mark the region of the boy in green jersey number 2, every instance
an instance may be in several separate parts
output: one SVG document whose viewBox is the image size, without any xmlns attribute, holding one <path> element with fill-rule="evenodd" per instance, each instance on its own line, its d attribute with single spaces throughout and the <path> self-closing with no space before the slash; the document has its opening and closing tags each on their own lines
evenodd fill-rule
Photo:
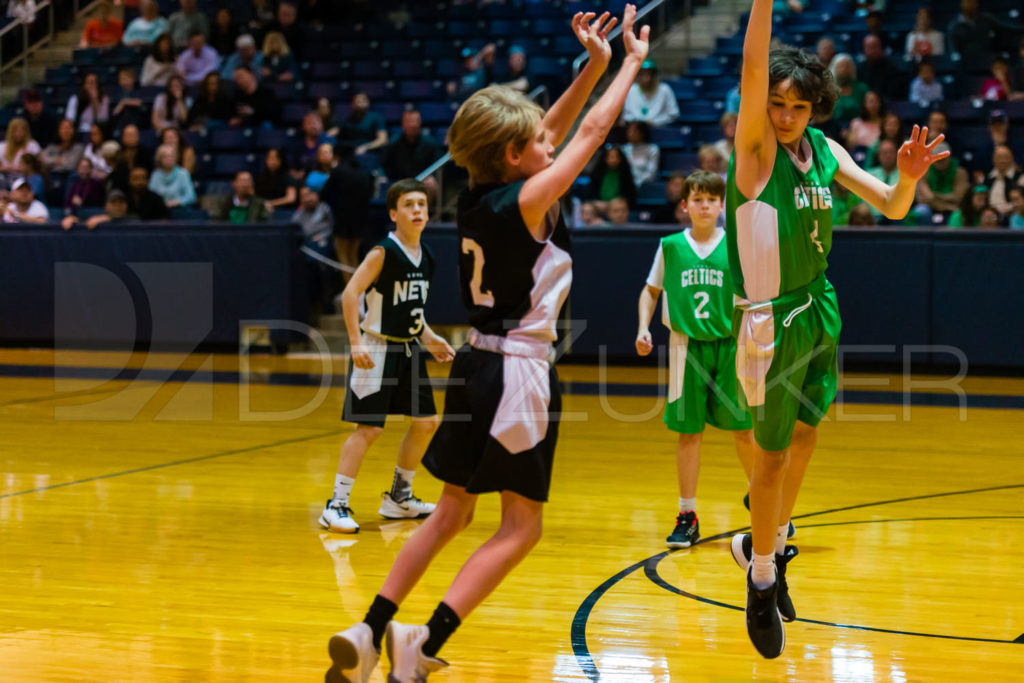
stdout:
<svg viewBox="0 0 1024 683">
<path fill-rule="evenodd" d="M 683 191 L 683 203 L 693 226 L 662 240 L 638 303 L 639 325 L 635 346 L 639 355 L 646 356 L 654 349 L 649 326 L 659 294 L 663 292 L 662 321 L 670 329 L 668 401 L 663 419 L 669 429 L 679 433 L 677 452 L 677 470 L 680 496 L 675 528 L 666 540 L 668 548 L 688 548 L 700 538 L 696 508 L 696 495 L 703 430 L 706 424 L 734 432 L 737 452 L 749 479 L 753 445 L 750 416 L 737 399 L 736 368 L 736 343 L 731 331 L 733 293 L 724 229 L 715 226 L 723 208 L 725 185 L 719 174 L 698 170 L 685 179 Z"/>
<path fill-rule="evenodd" d="M 831 73 L 810 53 L 786 46 L 771 50 L 772 0 L 754 0 L 744 41 L 740 108 L 733 156 L 729 165 L 726 193 L 726 239 L 737 302 L 732 329 L 737 338 L 737 370 L 741 400 L 750 410 L 756 444 L 750 490 L 751 534 L 738 534 L 731 543 L 733 557 L 747 572 L 746 623 L 749 637 L 759 653 L 768 659 L 780 655 L 786 643 L 783 622 L 796 619 L 786 580 L 786 564 L 796 551 L 785 543 L 789 522 L 806 468 L 816 443 L 817 427 L 835 396 L 837 387 L 837 350 L 840 322 L 835 291 L 824 276 L 832 240 L 830 183 L 835 180 L 890 219 L 903 219 L 913 203 L 917 182 L 934 162 L 946 157 L 950 152 L 933 153 L 943 135 L 926 144 L 927 130 L 916 126 L 898 152 L 898 180 L 890 186 L 861 169 L 842 146 L 808 125 L 813 116 L 829 116 L 839 94 Z"/>
</svg>

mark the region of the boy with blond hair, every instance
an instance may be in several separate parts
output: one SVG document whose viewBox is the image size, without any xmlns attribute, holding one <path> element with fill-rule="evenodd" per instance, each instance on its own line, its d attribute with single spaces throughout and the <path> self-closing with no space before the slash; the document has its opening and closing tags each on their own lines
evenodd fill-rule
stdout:
<svg viewBox="0 0 1024 683">
<path fill-rule="evenodd" d="M 436 654 L 459 625 L 531 550 L 540 539 L 543 505 L 548 496 L 560 407 L 556 373 L 550 362 L 556 321 L 571 284 L 570 242 L 558 202 L 607 136 L 646 55 L 649 28 L 634 35 L 635 6 L 626 5 L 623 20 L 624 61 L 620 72 L 584 119 L 574 137 L 556 159 L 553 151 L 565 138 L 611 58 L 607 35 L 617 20 L 577 12 L 571 26 L 591 57 L 585 69 L 547 114 L 516 91 L 497 85 L 476 92 L 460 108 L 449 131 L 449 147 L 455 162 L 469 171 L 470 187 L 459 196 L 457 226 L 460 243 L 460 286 L 473 331 L 453 362 L 443 422 L 425 454 L 424 466 L 445 484 L 435 511 L 405 545 L 363 621 L 332 637 L 328 648 L 333 661 L 327 681 L 367 681 L 377 662 L 380 641 L 386 631 L 391 682 L 424 681 L 430 673 L 447 665 Z M 409 626 L 391 619 L 442 548 L 470 523 L 479 493 L 500 492 L 502 505 L 501 528 L 468 559 L 426 625 Z"/>
<path fill-rule="evenodd" d="M 691 220 L 692 227 L 662 239 L 638 303 L 639 325 L 635 346 L 639 355 L 646 356 L 654 349 L 649 325 L 659 296 L 663 294 L 662 321 L 670 329 L 668 401 L 663 419 L 669 429 L 678 433 L 677 470 L 679 489 L 679 509 L 674 530 L 666 539 L 667 547 L 674 549 L 688 548 L 700 539 L 696 500 L 702 436 L 706 424 L 733 432 L 738 455 L 749 479 L 752 454 L 751 417 L 738 403 L 735 364 L 736 344 L 731 332 L 732 296 L 733 292 L 724 229 L 715 226 L 723 208 L 725 182 L 715 173 L 697 170 L 684 180 L 682 203 Z"/>
</svg>

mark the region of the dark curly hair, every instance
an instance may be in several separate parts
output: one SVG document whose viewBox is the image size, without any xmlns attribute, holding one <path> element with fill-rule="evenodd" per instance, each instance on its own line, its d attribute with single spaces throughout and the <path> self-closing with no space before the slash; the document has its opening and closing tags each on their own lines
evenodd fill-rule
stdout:
<svg viewBox="0 0 1024 683">
<path fill-rule="evenodd" d="M 769 92 L 779 83 L 789 78 L 802 99 L 812 102 L 812 115 L 820 119 L 829 117 L 840 94 L 839 89 L 830 70 L 812 53 L 795 47 L 784 45 L 769 51 Z"/>
</svg>

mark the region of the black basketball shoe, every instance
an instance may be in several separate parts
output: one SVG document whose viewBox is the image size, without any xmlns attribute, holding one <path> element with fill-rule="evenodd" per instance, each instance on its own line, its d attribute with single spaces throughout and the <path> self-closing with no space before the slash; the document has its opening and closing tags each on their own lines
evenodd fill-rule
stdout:
<svg viewBox="0 0 1024 683">
<path fill-rule="evenodd" d="M 786 571 L 788 562 L 794 558 L 799 552 L 798 547 L 791 545 L 786 545 L 784 554 L 775 556 L 775 560 L 778 579 L 778 595 L 777 604 L 780 615 L 784 622 L 793 622 L 796 618 L 796 612 L 789 594 L 788 584 L 786 578 Z"/>
<path fill-rule="evenodd" d="M 795 535 L 795 527 L 791 519 L 790 521 L 787 535 L 787 539 L 793 538 Z M 744 507 L 748 510 L 750 509 L 749 498 L 749 492 L 744 495 L 743 501 Z"/>
<path fill-rule="evenodd" d="M 677 514 L 675 529 L 666 539 L 667 546 L 672 549 L 679 549 L 688 548 L 699 540 L 699 523 L 695 510 Z"/>
<path fill-rule="evenodd" d="M 748 635 L 756 650 L 766 659 L 774 659 L 782 653 L 785 645 L 785 635 L 784 628 L 777 604 L 779 583 L 777 579 L 771 586 L 760 590 L 755 587 L 751 579 L 752 567 L 747 572 L 747 590 L 746 623 Z"/>
</svg>

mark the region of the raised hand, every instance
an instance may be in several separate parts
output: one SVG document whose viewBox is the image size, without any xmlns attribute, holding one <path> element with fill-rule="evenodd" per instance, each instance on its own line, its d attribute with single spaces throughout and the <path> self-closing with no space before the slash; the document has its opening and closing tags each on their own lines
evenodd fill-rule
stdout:
<svg viewBox="0 0 1024 683">
<path fill-rule="evenodd" d="M 607 11 L 603 13 L 594 21 L 595 13 L 591 12 L 583 13 L 578 12 L 573 16 L 572 25 L 573 32 L 587 51 L 592 61 L 605 65 L 609 62 L 611 55 L 611 47 L 607 39 L 608 34 L 617 23 L 617 18 L 609 19 L 610 15 Z"/>
<path fill-rule="evenodd" d="M 650 27 L 645 25 L 641 29 L 638 37 L 634 32 L 634 23 L 636 15 L 636 9 L 635 5 L 627 4 L 624 11 L 623 20 L 622 36 L 627 58 L 632 58 L 641 62 L 646 58 L 649 47 L 649 39 Z"/>
<path fill-rule="evenodd" d="M 898 153 L 897 163 L 900 176 L 917 181 L 927 172 L 931 164 L 949 156 L 951 152 L 947 151 L 937 154 L 931 154 L 935 147 L 944 140 L 944 134 L 940 134 L 930 143 L 926 143 L 928 132 L 927 126 L 922 128 L 915 124 L 909 139 L 901 147 Z"/>
</svg>

